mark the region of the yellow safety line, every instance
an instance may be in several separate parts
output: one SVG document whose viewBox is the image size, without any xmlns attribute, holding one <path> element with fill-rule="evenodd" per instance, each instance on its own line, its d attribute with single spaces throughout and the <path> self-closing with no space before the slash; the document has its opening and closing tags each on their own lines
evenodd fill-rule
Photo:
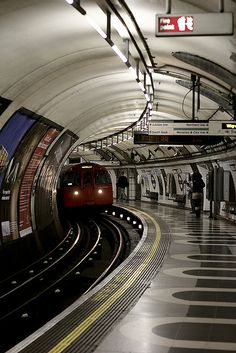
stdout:
<svg viewBox="0 0 236 353">
<path fill-rule="evenodd" d="M 144 261 L 136 271 L 135 269 L 134 275 L 121 287 L 112 295 L 108 298 L 109 299 L 105 302 L 80 324 L 64 338 L 47 353 L 60 353 L 64 350 L 77 339 L 84 332 L 85 332 L 92 323 L 101 317 L 104 312 L 111 307 L 114 302 L 130 287 L 140 274 L 151 261 L 155 253 L 159 243 L 160 239 L 160 228 L 155 219 L 150 216 L 146 214 L 153 222 L 155 226 L 156 232 L 156 237 L 155 241 L 152 246 L 152 248 L 148 255 Z"/>
</svg>

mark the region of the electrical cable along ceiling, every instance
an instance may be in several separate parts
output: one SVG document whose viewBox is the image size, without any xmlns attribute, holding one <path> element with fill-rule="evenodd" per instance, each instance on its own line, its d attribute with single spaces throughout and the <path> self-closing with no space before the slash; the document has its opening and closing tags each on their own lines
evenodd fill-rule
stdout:
<svg viewBox="0 0 236 353">
<path fill-rule="evenodd" d="M 166 37 L 156 36 L 156 14 L 167 16 L 168 4 L 172 14 L 177 16 L 209 13 L 232 13 L 236 16 L 236 3 L 232 0 L 223 0 L 224 7 L 220 9 L 218 0 L 207 2 L 203 0 L 173 1 L 133 0 L 99 0 L 95 1 L 87 0 L 41 0 L 40 2 L 32 0 L 10 0 L 0 2 L 0 36 L 2 47 L 0 59 L 1 74 L 0 87 L 0 96 L 12 103 L 2 112 L 0 121 L 1 127 L 18 108 L 24 107 L 60 125 L 76 134 L 79 138 L 73 147 L 73 154 L 79 154 L 89 160 L 107 160 L 120 163 L 143 162 L 162 158 L 177 157 L 187 153 L 196 153 L 196 146 L 174 147 L 175 151 L 168 150 L 166 146 L 138 144 L 133 143 L 134 128 L 147 132 L 149 120 L 192 120 L 192 74 L 199 80 L 199 96 L 196 83 L 196 100 L 200 99 L 200 109 L 195 105 L 195 115 L 198 120 L 229 120 L 235 118 L 235 77 L 236 67 L 234 57 L 236 50 L 235 34 L 218 36 L 198 36 Z"/>
</svg>

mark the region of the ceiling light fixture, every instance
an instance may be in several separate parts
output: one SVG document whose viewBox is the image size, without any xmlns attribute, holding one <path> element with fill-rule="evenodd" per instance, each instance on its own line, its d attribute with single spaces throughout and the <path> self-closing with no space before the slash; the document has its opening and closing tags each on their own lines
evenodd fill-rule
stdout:
<svg viewBox="0 0 236 353">
<path fill-rule="evenodd" d="M 138 78 L 136 70 L 131 66 L 128 66 L 128 68 L 131 73 L 136 80 Z"/>
<path fill-rule="evenodd" d="M 71 5 L 75 8 L 83 15 L 84 15 L 91 26 L 105 39 L 107 38 L 107 35 L 91 17 L 87 15 L 86 11 L 80 6 L 80 1 L 78 0 L 66 0 L 67 3 Z"/>
<path fill-rule="evenodd" d="M 111 37 L 111 15 L 110 10 L 106 12 L 107 17 L 106 30 L 106 34 L 103 30 L 92 18 L 88 16 L 86 12 L 80 5 L 80 0 L 64 0 L 71 5 L 83 15 L 85 16 L 87 20 L 90 24 L 106 41 L 110 45 L 112 49 L 119 57 L 129 70 L 132 75 L 135 79 L 143 93 L 149 105 L 148 115 L 147 120 L 152 114 L 152 103 L 151 103 L 154 90 L 152 84 L 152 80 L 150 72 L 148 71 L 142 74 L 139 70 L 139 59 L 134 60 L 134 58 L 130 55 L 129 48 L 129 38 L 128 40 L 129 35 L 128 31 L 121 33 L 120 28 L 123 27 L 122 30 L 125 28 L 121 22 L 117 24 L 116 20 L 113 19 L 113 23 L 117 30 L 117 31 L 121 38 L 126 38 L 124 41 L 126 45 L 125 48 L 125 54 L 119 49 L 117 45 L 114 44 Z M 135 69 L 130 62 L 130 60 L 136 61 Z M 140 79 L 140 75 L 144 75 L 144 84 Z M 148 90 L 145 89 L 148 82 Z M 122 24 L 122 26 L 119 25 Z"/>
<path fill-rule="evenodd" d="M 128 60 L 126 57 L 121 51 L 114 43 L 112 46 L 111 46 L 113 50 L 120 58 L 125 64 Z"/>
<path fill-rule="evenodd" d="M 67 3 L 71 5 L 81 13 L 82 15 L 86 15 L 86 11 L 80 6 L 80 1 L 78 0 L 66 0 Z"/>
<path fill-rule="evenodd" d="M 143 84 L 140 80 L 137 80 L 139 86 L 143 92 L 145 92 L 145 88 Z"/>
<path fill-rule="evenodd" d="M 87 20 L 91 25 L 102 37 L 102 38 L 106 39 L 107 38 L 107 34 L 103 31 L 93 19 L 87 15 L 85 16 Z M 68 0 L 70 1 L 72 0 Z"/>
</svg>

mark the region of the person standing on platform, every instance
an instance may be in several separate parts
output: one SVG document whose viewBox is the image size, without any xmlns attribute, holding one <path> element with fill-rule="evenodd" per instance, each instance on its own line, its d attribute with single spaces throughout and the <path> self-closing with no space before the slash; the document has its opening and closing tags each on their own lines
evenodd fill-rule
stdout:
<svg viewBox="0 0 236 353">
<path fill-rule="evenodd" d="M 129 186 L 129 184 L 127 178 L 124 174 L 124 172 L 121 172 L 121 174 L 119 178 L 118 179 L 117 185 L 118 191 L 118 200 L 120 201 L 127 200 L 127 196 L 125 192 L 125 188 Z"/>
<path fill-rule="evenodd" d="M 205 184 L 203 180 L 202 179 L 202 175 L 198 172 L 194 172 L 192 178 L 192 199 L 196 215 L 196 217 L 200 217 L 202 203 L 203 195 L 203 190 L 205 186 Z"/>
<path fill-rule="evenodd" d="M 194 204 L 192 197 L 193 184 L 192 177 L 194 175 L 191 175 L 190 178 L 189 183 L 186 179 L 185 183 L 187 187 L 188 198 L 189 198 L 191 206 L 191 213 L 195 213 Z"/>
</svg>

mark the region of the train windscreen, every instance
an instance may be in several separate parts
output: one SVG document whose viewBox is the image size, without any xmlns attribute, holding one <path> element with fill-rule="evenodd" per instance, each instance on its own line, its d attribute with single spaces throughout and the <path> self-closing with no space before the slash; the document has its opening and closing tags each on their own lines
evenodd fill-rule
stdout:
<svg viewBox="0 0 236 353">
<path fill-rule="evenodd" d="M 81 186 L 81 177 L 80 173 L 76 172 L 67 172 L 69 173 L 65 173 L 62 179 L 62 185 L 65 186 Z"/>
<path fill-rule="evenodd" d="M 95 184 L 107 184 L 111 183 L 111 179 L 109 173 L 105 171 L 101 170 L 102 171 L 96 171 L 95 176 Z"/>
<path fill-rule="evenodd" d="M 83 173 L 83 184 L 86 185 L 92 185 L 92 175 L 91 171 L 87 171 Z"/>
</svg>

